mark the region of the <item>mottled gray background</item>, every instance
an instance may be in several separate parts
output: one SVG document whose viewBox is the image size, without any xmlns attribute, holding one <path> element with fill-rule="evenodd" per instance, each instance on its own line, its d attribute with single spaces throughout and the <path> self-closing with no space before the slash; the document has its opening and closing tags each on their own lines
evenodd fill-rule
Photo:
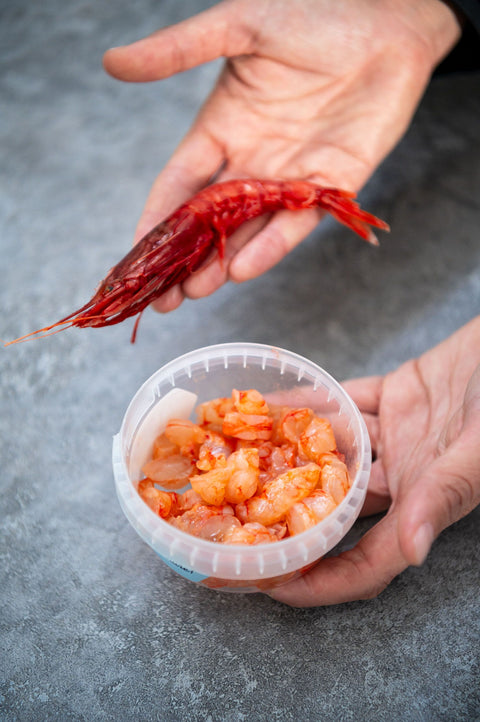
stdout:
<svg viewBox="0 0 480 722">
<path fill-rule="evenodd" d="M 273 271 L 247 285 L 226 287 L 209 299 L 187 303 L 168 317 L 145 313 L 135 347 L 129 343 L 131 322 L 103 330 L 72 330 L 45 340 L 0 350 L 0 540 L 0 720 L 479 720 L 480 509 L 442 533 L 423 568 L 407 570 L 376 600 L 309 610 L 293 610 L 260 595 L 228 595 L 200 588 L 169 570 L 131 529 L 116 501 L 111 468 L 111 438 L 118 430 L 128 402 L 141 383 L 163 363 L 197 346 L 238 339 L 283 346 L 315 360 L 338 378 L 387 371 L 440 341 L 480 311 L 480 151 L 479 138 L 480 76 L 476 75 L 438 78 L 428 91 L 409 134 L 361 194 L 365 205 L 391 222 L 393 229 L 378 251 L 356 240 L 347 230 L 328 220 Z M 127 250 L 151 182 L 185 132 L 218 72 L 218 64 L 209 65 L 156 85 L 123 85 L 104 75 L 100 59 L 105 48 L 128 42 L 209 5 L 201 0 L 4 1 L 0 5 L 0 138 L 1 339 L 8 340 L 57 319 L 85 301 L 104 273 Z"/>
</svg>

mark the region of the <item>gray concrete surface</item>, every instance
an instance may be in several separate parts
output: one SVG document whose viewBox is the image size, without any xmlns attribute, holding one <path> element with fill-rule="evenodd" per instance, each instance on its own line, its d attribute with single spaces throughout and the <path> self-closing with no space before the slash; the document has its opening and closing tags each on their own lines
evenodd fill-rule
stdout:
<svg viewBox="0 0 480 722">
<path fill-rule="evenodd" d="M 131 322 L 103 330 L 75 330 L 0 351 L 0 558 L 0 719 L 5 720 L 374 720 L 479 720 L 480 508 L 442 533 L 423 567 L 405 571 L 377 599 L 318 609 L 293 610 L 261 595 L 227 595 L 198 587 L 169 570 L 136 535 L 121 512 L 115 496 L 111 466 L 111 441 L 130 399 L 140 384 L 163 363 L 200 345 L 235 340 L 259 341 L 289 348 L 318 362 L 338 378 L 387 371 L 442 340 L 480 311 L 480 151 L 479 138 L 480 76 L 443 77 L 432 83 L 409 133 L 361 194 L 365 205 L 390 221 L 394 230 L 376 252 L 332 222 L 326 222 L 277 268 L 245 286 L 227 286 L 210 298 L 185 304 L 169 317 L 145 313 L 136 345 L 129 344 Z M 104 273 L 126 251 L 151 182 L 181 138 L 218 72 L 214 64 L 155 85 L 121 85 L 102 72 L 101 52 L 208 6 L 200 1 L 33 2 L 1 3 L 0 161 L 1 339 L 8 340 L 52 321 L 83 303 Z M 372 521 L 357 526 L 360 534 Z"/>
</svg>

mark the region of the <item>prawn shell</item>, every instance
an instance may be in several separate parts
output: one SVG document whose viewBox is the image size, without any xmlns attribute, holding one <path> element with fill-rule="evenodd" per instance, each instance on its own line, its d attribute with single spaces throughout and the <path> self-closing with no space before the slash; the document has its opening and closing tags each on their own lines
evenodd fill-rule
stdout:
<svg viewBox="0 0 480 722">
<path fill-rule="evenodd" d="M 245 222 L 253 218 L 285 209 L 292 211 L 314 208 L 326 211 L 367 241 L 375 245 L 379 244 L 371 227 L 389 230 L 388 224 L 360 208 L 354 200 L 355 194 L 346 190 L 324 187 L 304 180 L 279 180 L 237 179 L 211 185 L 199 192 L 151 230 L 109 271 L 90 300 L 80 308 L 51 325 L 9 342 L 11 344 L 39 335 L 47 335 L 71 326 L 83 327 L 101 327 L 119 323 L 129 317 L 142 313 L 145 308 L 174 286 L 183 282 L 203 264 L 215 249 L 222 258 L 226 239 Z M 134 342 L 139 319 L 138 315 L 132 335 Z"/>
</svg>

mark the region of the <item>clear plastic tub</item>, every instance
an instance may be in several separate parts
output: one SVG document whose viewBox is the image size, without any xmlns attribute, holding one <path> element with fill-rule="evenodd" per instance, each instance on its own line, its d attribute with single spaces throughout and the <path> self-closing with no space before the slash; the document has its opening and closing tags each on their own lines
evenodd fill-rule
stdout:
<svg viewBox="0 0 480 722">
<path fill-rule="evenodd" d="M 296 354 L 279 348 L 253 343 L 229 343 L 198 349 L 168 363 L 151 376 L 136 393 L 127 410 L 120 431 L 113 439 L 113 465 L 117 494 L 124 513 L 141 538 L 173 569 L 184 577 L 208 587 L 228 591 L 255 592 L 272 588 L 305 572 L 340 541 L 355 522 L 364 501 L 371 465 L 371 451 L 368 433 L 360 412 L 341 386 L 326 372 L 314 363 Z M 268 399 L 294 407 L 310 406 L 317 413 L 330 419 L 336 436 L 338 448 L 344 455 L 352 483 L 347 496 L 329 516 L 308 531 L 276 542 L 250 546 L 221 544 L 195 537 L 173 527 L 154 513 L 137 494 L 136 483 L 142 478 L 141 467 L 151 456 L 154 438 L 162 431 L 170 417 L 195 419 L 195 407 L 200 403 L 222 396 L 230 396 L 233 388 L 242 389 L 256 388 Z"/>
</svg>

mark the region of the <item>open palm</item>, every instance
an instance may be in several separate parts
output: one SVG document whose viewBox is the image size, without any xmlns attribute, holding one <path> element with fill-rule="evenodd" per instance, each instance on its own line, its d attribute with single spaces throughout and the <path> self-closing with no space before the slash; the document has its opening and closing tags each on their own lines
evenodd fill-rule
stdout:
<svg viewBox="0 0 480 722">
<path fill-rule="evenodd" d="M 207 11 L 125 47 L 107 51 L 103 65 L 114 77 L 133 82 L 158 80 L 222 56 L 228 58 L 217 83 L 190 130 L 154 184 L 137 229 L 137 240 L 188 197 L 203 187 L 214 177 L 219 180 L 235 177 L 301 178 L 358 191 L 405 131 L 434 67 L 458 37 L 459 27 L 449 7 L 438 0 L 394 1 L 380 4 L 365 0 L 291 0 L 287 3 L 269 0 L 225 0 Z M 242 281 L 255 277 L 274 265 L 312 230 L 321 216 L 317 210 L 293 215 L 285 211 L 250 223 L 229 240 L 223 265 L 213 259 L 204 269 L 154 303 L 157 310 L 167 311 L 177 307 L 185 295 L 197 297 L 211 293 L 228 279 Z"/>
</svg>

